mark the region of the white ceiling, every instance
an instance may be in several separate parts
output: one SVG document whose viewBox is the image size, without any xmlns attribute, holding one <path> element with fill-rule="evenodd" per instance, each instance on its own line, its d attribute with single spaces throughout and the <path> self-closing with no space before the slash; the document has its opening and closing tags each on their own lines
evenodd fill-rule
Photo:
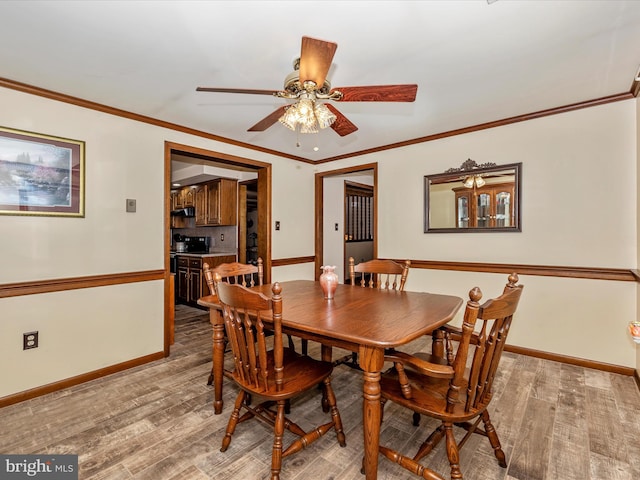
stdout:
<svg viewBox="0 0 640 480">
<path fill-rule="evenodd" d="M 260 148 L 317 161 L 519 115 L 629 92 L 640 63 L 640 1 L 516 1 L 512 0 L 434 1 L 53 1 L 0 1 L 0 77 L 181 125 Z M 335 42 L 339 44 L 328 77 L 333 87 L 411 83 L 419 84 L 415 103 L 332 102 L 360 130 L 342 138 L 330 129 L 309 135 L 297 135 L 278 123 L 261 133 L 246 130 L 287 101 L 270 96 L 195 92 L 198 86 L 280 90 L 295 58 L 299 55 L 302 35 Z"/>
</svg>

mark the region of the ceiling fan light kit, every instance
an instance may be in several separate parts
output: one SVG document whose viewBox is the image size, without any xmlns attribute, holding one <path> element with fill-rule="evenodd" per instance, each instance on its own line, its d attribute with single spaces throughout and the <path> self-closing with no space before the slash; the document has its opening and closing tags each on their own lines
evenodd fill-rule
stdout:
<svg viewBox="0 0 640 480">
<path fill-rule="evenodd" d="M 485 181 L 481 175 L 472 175 L 465 177 L 465 178 L 463 182 L 464 187 L 469 188 L 479 188 L 485 185 Z"/>
<path fill-rule="evenodd" d="M 319 129 L 324 129 L 332 125 L 335 121 L 337 117 L 323 104 L 315 102 L 315 99 L 309 98 L 301 98 L 298 102 L 286 108 L 284 114 L 277 120 L 294 132 L 299 128 L 300 133 L 318 133 Z"/>
<path fill-rule="evenodd" d="M 337 47 L 336 43 L 306 37 L 302 37 L 301 57 L 294 61 L 294 71 L 285 78 L 284 89 L 280 91 L 205 87 L 198 87 L 196 91 L 227 93 L 270 95 L 289 100 L 298 100 L 293 105 L 280 107 L 247 130 L 250 131 L 264 131 L 278 121 L 290 129 L 302 133 L 318 133 L 319 129 L 330 127 L 342 137 L 357 131 L 358 127 L 349 120 L 333 106 L 316 101 L 320 100 L 374 102 L 414 102 L 418 88 L 416 84 L 345 87 L 333 89 L 326 77 Z"/>
</svg>

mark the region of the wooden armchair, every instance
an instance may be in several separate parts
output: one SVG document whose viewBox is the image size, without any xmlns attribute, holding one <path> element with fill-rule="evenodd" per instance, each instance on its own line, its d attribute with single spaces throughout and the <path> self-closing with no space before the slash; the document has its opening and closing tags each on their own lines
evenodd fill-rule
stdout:
<svg viewBox="0 0 640 480">
<path fill-rule="evenodd" d="M 271 479 L 279 479 L 282 459 L 305 448 L 330 430 L 335 430 L 339 444 L 344 447 L 346 443 L 341 420 L 331 382 L 332 364 L 314 359 L 283 347 L 282 336 L 282 287 L 277 283 L 273 284 L 271 298 L 242 286 L 222 282 L 221 275 L 215 272 L 214 279 L 215 290 L 222 307 L 225 328 L 234 357 L 234 368 L 231 377 L 240 389 L 222 443 L 221 451 L 226 451 L 238 424 L 255 417 L 272 425 L 274 429 L 271 468 Z M 331 421 L 306 432 L 285 416 L 286 403 L 290 399 L 307 391 L 316 390 L 320 383 L 323 388 L 323 394 L 327 400 L 331 414 Z M 273 333 L 273 348 L 269 350 L 267 346 L 264 318 L 268 319 Z M 283 449 L 284 428 L 298 436 L 288 447 Z M 263 403 L 252 408 L 246 401 L 247 394 L 263 399 Z M 240 417 L 243 408 L 247 412 Z M 271 410 L 275 402 L 276 411 Z"/>
<path fill-rule="evenodd" d="M 443 477 L 418 463 L 445 437 L 452 479 L 463 479 L 459 463 L 459 450 L 473 433 L 487 437 L 500 466 L 507 467 L 504 453 L 487 409 L 492 397 L 492 386 L 509 330 L 523 290 L 523 285 L 517 285 L 518 276 L 512 273 L 501 296 L 479 305 L 483 293 L 476 287 L 469 292 L 470 299 L 467 303 L 462 328 L 444 327 L 437 332 L 438 342 L 431 354 L 410 355 L 397 351 L 386 354 L 385 360 L 394 363 L 394 367 L 382 376 L 381 385 L 383 407 L 388 399 L 413 411 L 415 426 L 419 423 L 420 414 L 438 419 L 442 422 L 428 437 L 413 457 L 409 457 L 391 448 L 380 445 L 379 450 L 382 455 L 413 473 L 426 479 L 438 479 Z M 454 425 L 468 431 L 458 443 L 453 432 Z M 478 425 L 483 422 L 484 430 Z"/>
<path fill-rule="evenodd" d="M 407 260 L 402 264 L 389 260 L 374 259 L 366 262 L 362 262 L 356 265 L 353 257 L 350 257 L 348 262 L 349 268 L 350 285 L 360 285 L 361 287 L 403 291 L 410 268 L 410 260 Z M 344 364 L 353 368 L 359 369 L 357 354 L 355 351 L 350 354 L 335 361 L 334 364 Z"/>
</svg>

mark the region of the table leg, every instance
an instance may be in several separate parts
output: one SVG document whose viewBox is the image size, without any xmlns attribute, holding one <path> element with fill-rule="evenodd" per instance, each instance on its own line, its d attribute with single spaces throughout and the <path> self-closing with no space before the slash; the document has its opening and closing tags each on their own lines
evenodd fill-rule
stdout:
<svg viewBox="0 0 640 480">
<path fill-rule="evenodd" d="M 332 362 L 332 347 L 322 344 L 321 347 L 321 360 L 328 362 Z M 323 388 L 322 393 L 322 408 L 323 412 L 327 413 L 330 409 L 327 397 L 326 396 L 326 392 Z"/>
<path fill-rule="evenodd" d="M 225 343 L 224 338 L 224 325 L 222 316 L 220 311 L 212 308 L 210 311 L 210 321 L 212 325 L 213 333 L 213 350 L 212 355 L 213 365 L 213 369 L 214 403 L 213 401 L 214 410 L 214 414 L 221 414 L 223 406 L 222 393 Z"/>
<path fill-rule="evenodd" d="M 437 357 L 441 358 L 445 358 L 444 349 L 444 331 L 437 329 L 432 334 L 432 354 Z"/>
<path fill-rule="evenodd" d="M 363 389 L 363 422 L 364 444 L 364 457 L 363 464 L 367 480 L 372 480 L 377 479 L 378 455 L 379 440 L 381 416 L 381 393 L 380 384 L 381 372 L 384 361 L 384 349 L 362 346 L 359 350 L 359 364 L 363 371 L 364 376 Z"/>
</svg>

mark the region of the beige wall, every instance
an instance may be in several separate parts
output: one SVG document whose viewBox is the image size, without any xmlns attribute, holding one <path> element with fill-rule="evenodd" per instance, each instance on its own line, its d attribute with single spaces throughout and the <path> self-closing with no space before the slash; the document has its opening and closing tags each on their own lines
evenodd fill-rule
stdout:
<svg viewBox="0 0 640 480">
<path fill-rule="evenodd" d="M 282 224 L 282 230 L 273 234 L 273 258 L 313 255 L 313 167 L 240 148 L 6 89 L 0 89 L 0 126 L 86 141 L 86 216 L 82 218 L 0 216 L 0 284 L 39 280 L 164 269 L 164 143 L 169 141 L 266 162 L 273 163 L 273 214 Z M 163 281 L 148 282 L 0 299 L 0 398 L 163 350 Z M 39 330 L 40 348 L 22 351 L 22 333 Z M 286 276 L 313 278 L 313 266 L 302 265 L 281 269 Z M 126 198 L 137 199 L 137 213 L 125 213 Z"/>
<path fill-rule="evenodd" d="M 314 172 L 378 161 L 379 255 L 385 257 L 629 268 L 637 268 L 637 164 L 638 110 L 635 99 L 329 164 L 318 167 L 200 138 L 5 89 L 0 89 L 0 125 L 86 141 L 86 215 L 84 219 L 0 216 L 0 283 L 160 269 L 164 268 L 164 141 L 169 141 L 273 163 L 272 219 L 281 221 L 281 231 L 272 231 L 273 259 L 314 255 Z M 0 397 L 61 380 L 162 350 L 163 282 L 155 281 L 0 299 Z M 531 348 L 637 368 L 639 358 L 625 328 L 628 321 L 636 318 L 637 290 L 633 283 L 522 276 L 527 288 L 511 342 Z M 457 166 L 470 157 L 478 162 L 523 163 L 522 233 L 476 234 L 423 234 L 423 176 Z M 487 296 L 497 294 L 507 278 L 501 275 L 413 270 L 409 276 L 408 289 L 446 292 L 465 296 L 471 285 L 480 284 Z M 313 263 L 273 268 L 273 280 L 314 277 Z M 23 331 L 40 330 L 40 349 L 21 350 Z M 125 213 L 125 198 L 137 198 L 136 214 Z"/>
<path fill-rule="evenodd" d="M 378 162 L 379 221 L 378 252 L 380 257 L 452 261 L 619 268 L 631 269 L 637 266 L 637 151 L 636 100 L 630 100 L 477 132 L 380 153 L 362 158 L 361 163 Z M 626 323 L 636 317 L 637 294 L 634 282 L 625 282 L 522 276 L 521 280 L 526 286 L 519 314 L 511 334 L 510 343 L 534 349 L 628 367 L 637 367 L 636 349 L 626 331 Z M 423 234 L 423 176 L 459 166 L 467 157 L 476 161 L 503 164 L 522 162 L 522 233 Z M 454 293 L 466 298 L 470 288 L 478 284 L 487 297 L 498 294 L 506 281 L 506 275 L 412 269 L 407 284 L 407 289 Z M 353 164 L 353 160 L 326 166 L 327 170 Z"/>
</svg>

